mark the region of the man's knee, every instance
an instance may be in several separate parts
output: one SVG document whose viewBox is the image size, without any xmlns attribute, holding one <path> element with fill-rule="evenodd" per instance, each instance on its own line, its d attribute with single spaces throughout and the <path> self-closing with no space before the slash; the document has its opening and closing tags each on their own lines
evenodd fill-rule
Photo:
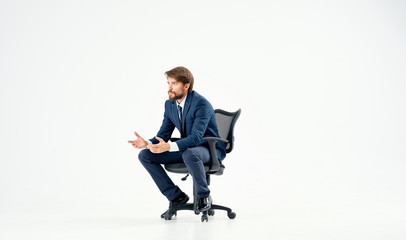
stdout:
<svg viewBox="0 0 406 240">
<path fill-rule="evenodd" d="M 148 149 L 144 149 L 139 152 L 138 157 L 141 162 L 150 163 L 151 161 L 151 154 L 152 154 L 150 150 Z"/>
<path fill-rule="evenodd" d="M 182 158 L 185 163 L 186 164 L 190 162 L 194 162 L 201 161 L 201 160 L 198 153 L 197 152 L 194 148 L 190 148 L 186 150 L 182 153 Z"/>
</svg>

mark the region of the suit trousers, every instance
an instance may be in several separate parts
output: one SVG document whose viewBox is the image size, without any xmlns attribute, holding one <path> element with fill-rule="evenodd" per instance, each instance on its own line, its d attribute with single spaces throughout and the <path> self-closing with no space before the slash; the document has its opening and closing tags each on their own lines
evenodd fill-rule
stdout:
<svg viewBox="0 0 406 240">
<path fill-rule="evenodd" d="M 207 184 L 204 167 L 204 163 L 208 163 L 210 160 L 210 154 L 208 148 L 201 146 L 190 148 L 182 152 L 166 152 L 158 154 L 153 153 L 148 149 L 143 149 L 138 156 L 141 163 L 149 173 L 158 187 L 162 194 L 166 196 L 169 201 L 174 200 L 182 192 L 179 187 L 174 184 L 161 164 L 176 163 L 180 163 L 184 162 L 188 169 L 193 179 L 193 183 L 195 188 L 197 197 L 202 198 L 207 197 L 211 194 Z"/>
</svg>

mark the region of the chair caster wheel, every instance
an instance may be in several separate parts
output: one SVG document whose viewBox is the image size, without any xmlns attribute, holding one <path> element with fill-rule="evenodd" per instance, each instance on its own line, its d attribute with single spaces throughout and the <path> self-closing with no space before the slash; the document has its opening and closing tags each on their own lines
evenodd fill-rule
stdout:
<svg viewBox="0 0 406 240">
<path fill-rule="evenodd" d="M 204 222 L 204 221 L 208 222 L 208 216 L 206 215 L 202 215 L 201 217 L 201 221 Z"/>
<path fill-rule="evenodd" d="M 229 211 L 228 216 L 230 219 L 234 219 L 236 217 L 236 213 L 234 212 L 230 212 Z"/>
<path fill-rule="evenodd" d="M 215 211 L 213 209 L 209 209 L 208 212 L 209 217 L 210 216 L 214 216 L 215 215 Z"/>
</svg>

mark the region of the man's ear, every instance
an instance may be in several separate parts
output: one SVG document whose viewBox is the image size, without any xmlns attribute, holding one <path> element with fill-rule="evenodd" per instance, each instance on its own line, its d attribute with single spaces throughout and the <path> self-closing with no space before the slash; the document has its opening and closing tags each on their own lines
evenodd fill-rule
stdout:
<svg viewBox="0 0 406 240">
<path fill-rule="evenodd" d="M 190 84 L 191 83 L 186 83 L 185 85 L 184 83 L 184 88 L 188 90 L 189 92 Z"/>
</svg>

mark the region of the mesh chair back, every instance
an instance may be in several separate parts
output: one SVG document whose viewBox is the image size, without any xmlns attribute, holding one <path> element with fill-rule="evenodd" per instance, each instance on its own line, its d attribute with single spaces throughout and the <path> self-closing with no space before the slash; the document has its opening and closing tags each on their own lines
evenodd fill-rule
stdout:
<svg viewBox="0 0 406 240">
<path fill-rule="evenodd" d="M 228 112 L 220 109 L 216 109 L 215 111 L 215 115 L 218 129 L 220 137 L 229 141 L 226 145 L 226 153 L 228 153 L 232 151 L 234 143 L 234 138 L 233 134 L 234 126 L 241 113 L 241 109 L 240 109 L 235 112 Z"/>
</svg>

